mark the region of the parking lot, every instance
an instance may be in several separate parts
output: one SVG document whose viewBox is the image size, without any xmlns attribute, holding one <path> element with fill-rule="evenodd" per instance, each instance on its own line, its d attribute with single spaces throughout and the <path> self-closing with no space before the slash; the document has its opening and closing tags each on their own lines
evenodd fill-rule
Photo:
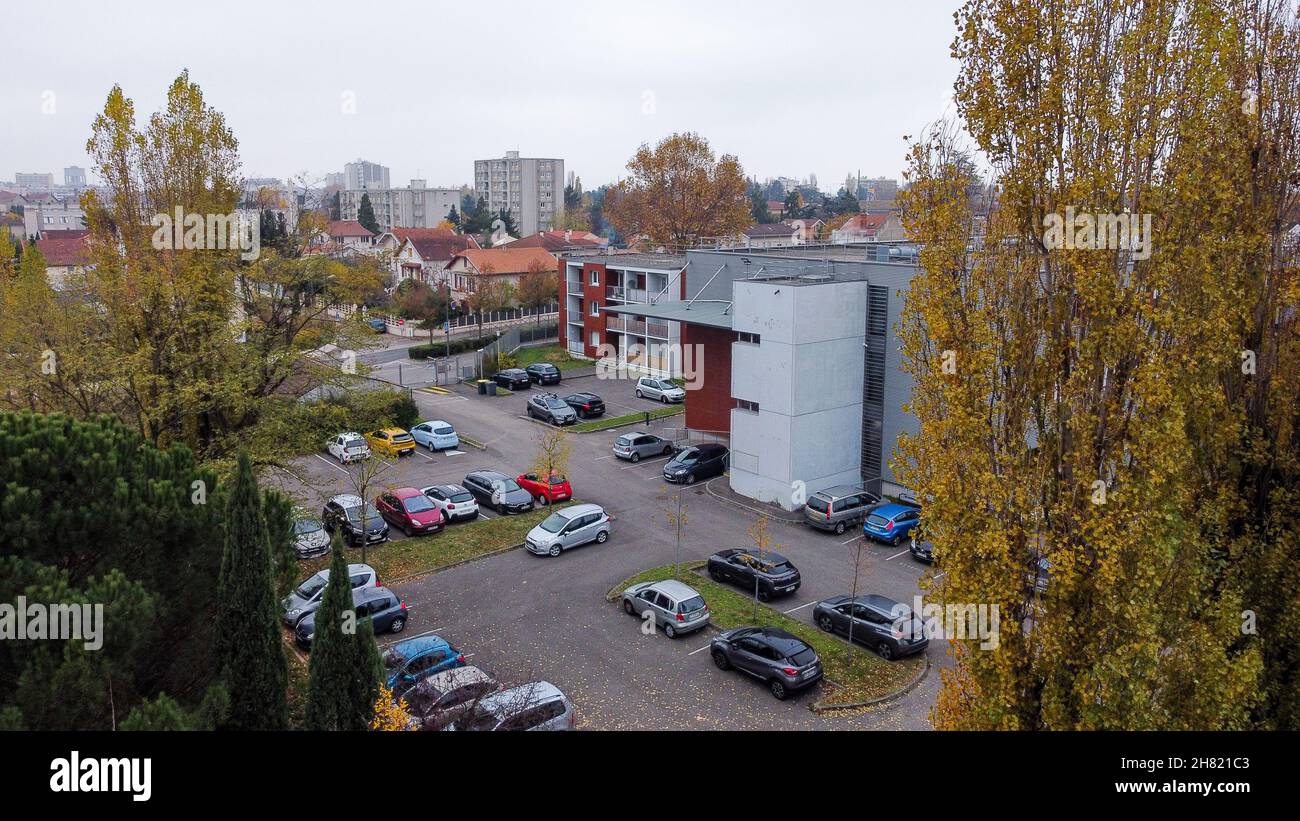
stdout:
<svg viewBox="0 0 1300 821">
<path fill-rule="evenodd" d="M 772 698 L 761 683 L 714 667 L 707 649 L 712 630 L 674 639 L 641 633 L 639 621 L 604 599 L 610 587 L 645 569 L 674 562 L 674 533 L 666 518 L 667 493 L 683 491 L 689 520 L 683 532 L 682 561 L 699 560 L 720 549 L 750 545 L 746 530 L 757 514 L 716 498 L 704 482 L 683 489 L 665 483 L 660 472 L 667 456 L 629 464 L 609 452 L 613 439 L 627 430 L 681 427 L 680 416 L 650 423 L 573 436 L 568 472 L 576 499 L 601 504 L 613 518 L 612 536 L 605 545 L 590 544 L 547 559 L 515 549 L 410 580 L 385 580 L 408 604 L 411 622 L 401 637 L 434 631 L 463 650 L 469 661 L 509 681 L 544 679 L 557 684 L 574 702 L 582 729 L 797 729 L 926 728 L 939 679 L 936 670 L 901 698 L 866 710 L 819 715 L 808 710 L 820 685 L 783 703 Z M 487 467 L 513 476 L 525 471 L 533 459 L 540 423 L 526 420 L 523 393 L 485 398 L 463 384 L 444 393 L 414 392 L 424 419 L 442 419 L 487 446 L 482 450 L 463 444 L 457 451 L 428 454 L 423 448 L 391 465 L 375 480 L 383 485 L 416 487 L 460 481 L 471 470 Z M 855 539 L 773 521 L 769 529 L 777 549 L 800 569 L 804 583 L 795 594 L 770 605 L 810 625 L 815 602 L 851 590 Z M 349 470 L 323 454 L 301 458 L 288 470 L 268 476 L 317 514 L 328 496 L 350 491 Z M 862 590 L 910 603 L 924 568 L 909 557 L 905 546 L 872 545 Z M 660 406 L 633 396 L 634 380 L 572 378 L 545 389 L 563 395 L 585 389 L 603 397 L 610 417 Z M 947 663 L 943 642 L 935 641 L 926 652 L 936 668 Z M 405 538 L 394 528 L 391 539 Z"/>
</svg>

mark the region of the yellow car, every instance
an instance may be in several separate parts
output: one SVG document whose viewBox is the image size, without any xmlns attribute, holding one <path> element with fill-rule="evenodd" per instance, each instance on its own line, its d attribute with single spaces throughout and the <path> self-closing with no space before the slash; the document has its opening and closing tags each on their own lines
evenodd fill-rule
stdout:
<svg viewBox="0 0 1300 821">
<path fill-rule="evenodd" d="M 364 437 L 372 452 L 381 456 L 398 457 L 415 453 L 416 444 L 412 436 L 405 430 L 398 428 L 389 428 L 366 433 Z"/>
</svg>

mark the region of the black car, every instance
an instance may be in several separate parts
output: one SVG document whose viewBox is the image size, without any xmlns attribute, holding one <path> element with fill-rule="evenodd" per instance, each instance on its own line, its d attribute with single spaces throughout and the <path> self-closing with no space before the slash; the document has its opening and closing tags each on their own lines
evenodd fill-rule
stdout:
<svg viewBox="0 0 1300 821">
<path fill-rule="evenodd" d="M 362 587 L 352 590 L 353 602 L 357 623 L 368 616 L 372 621 L 372 626 L 376 634 L 387 632 L 397 633 L 403 630 L 407 620 L 407 607 L 390 589 L 383 587 Z M 309 648 L 314 638 L 316 616 L 319 611 L 314 611 L 301 618 L 294 629 L 295 640 L 299 645 Z"/>
<path fill-rule="evenodd" d="M 542 385 L 559 384 L 561 380 L 561 372 L 556 366 L 550 363 L 536 363 L 528 366 L 525 370 L 531 381 Z"/>
<path fill-rule="evenodd" d="M 927 564 L 934 564 L 932 545 L 931 542 L 914 533 L 910 542 L 909 551 L 913 558 Z"/>
<path fill-rule="evenodd" d="M 771 693 L 778 699 L 782 699 L 819 681 L 823 676 L 823 668 L 815 650 L 805 642 L 792 634 L 774 627 L 742 627 L 721 633 L 711 641 L 711 655 L 717 667 L 722 670 L 735 669 L 766 682 Z"/>
<path fill-rule="evenodd" d="M 346 544 L 357 546 L 366 543 L 377 543 L 387 541 L 389 534 L 389 526 L 375 507 L 357 496 L 349 494 L 342 494 L 332 497 L 323 508 L 321 519 L 326 531 L 332 534 L 339 529 Z M 363 533 L 363 518 L 365 530 Z"/>
<path fill-rule="evenodd" d="M 880 595 L 864 595 L 856 598 L 846 595 L 839 595 L 820 602 L 814 607 L 813 620 L 824 631 L 850 636 L 853 641 L 874 648 L 882 658 L 889 660 L 924 651 L 928 644 L 923 621 L 914 614 L 909 606 Z"/>
<path fill-rule="evenodd" d="M 516 368 L 510 368 L 499 371 L 492 377 L 498 386 L 511 390 L 520 390 L 527 389 L 531 386 L 532 381 L 528 373 L 522 369 Z"/>
<path fill-rule="evenodd" d="M 530 511 L 534 508 L 534 499 L 531 493 L 520 486 L 515 479 L 499 472 L 488 470 L 478 470 L 467 475 L 462 482 L 463 487 L 471 493 L 479 503 L 488 506 L 500 513 L 522 513 Z"/>
<path fill-rule="evenodd" d="M 681 451 L 663 467 L 663 477 L 667 482 L 676 483 L 693 484 L 695 481 L 721 475 L 726 471 L 729 453 L 728 449 L 720 444 L 708 443 L 690 447 Z"/>
<path fill-rule="evenodd" d="M 708 573 L 714 580 L 732 582 L 752 596 L 754 592 L 757 579 L 757 594 L 759 599 L 765 601 L 777 596 L 795 593 L 801 584 L 801 574 L 783 555 L 765 550 L 761 558 L 749 548 L 721 550 L 708 558 Z"/>
<path fill-rule="evenodd" d="M 563 401 L 567 403 L 576 413 L 579 417 L 584 419 L 604 415 L 606 409 L 603 401 L 600 396 L 589 392 L 579 392 L 563 397 Z"/>
</svg>

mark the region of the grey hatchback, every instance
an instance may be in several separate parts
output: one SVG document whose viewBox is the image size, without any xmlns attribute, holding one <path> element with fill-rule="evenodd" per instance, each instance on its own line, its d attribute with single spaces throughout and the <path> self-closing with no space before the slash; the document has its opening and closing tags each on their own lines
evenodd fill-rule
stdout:
<svg viewBox="0 0 1300 821">
<path fill-rule="evenodd" d="M 674 445 L 669 441 L 643 431 L 634 431 L 617 437 L 612 447 L 613 455 L 636 463 L 642 458 L 671 455 L 674 451 Z"/>
<path fill-rule="evenodd" d="M 369 616 L 375 633 L 387 632 L 398 633 L 404 628 L 407 618 L 407 605 L 391 591 L 384 587 L 363 587 L 352 590 L 353 605 L 357 622 Z M 314 611 L 299 620 L 294 630 L 296 643 L 309 649 L 314 639 L 316 616 L 319 611 Z"/>
<path fill-rule="evenodd" d="M 625 612 L 647 618 L 647 613 L 652 614 L 656 626 L 663 628 L 667 637 L 672 638 L 706 627 L 710 620 L 710 612 L 702 596 L 692 588 L 674 579 L 656 582 L 647 582 L 631 585 L 621 594 Z"/>
<path fill-rule="evenodd" d="M 816 651 L 801 639 L 779 628 L 750 626 L 738 628 L 724 632 L 713 639 L 711 645 L 711 655 L 717 667 L 722 670 L 735 669 L 766 682 L 771 693 L 778 699 L 782 699 L 819 681 L 823 676 L 823 669 Z"/>
</svg>

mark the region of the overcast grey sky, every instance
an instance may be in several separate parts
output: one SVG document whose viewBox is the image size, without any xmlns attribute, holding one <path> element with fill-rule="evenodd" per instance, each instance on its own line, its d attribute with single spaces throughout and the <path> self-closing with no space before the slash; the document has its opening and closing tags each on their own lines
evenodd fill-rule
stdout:
<svg viewBox="0 0 1300 821">
<path fill-rule="evenodd" d="M 691 129 L 704 135 L 717 153 L 735 153 L 750 176 L 817 176 L 822 189 L 834 191 L 849 171 L 897 177 L 903 165 L 903 136 L 955 111 L 950 101 L 956 66 L 949 53 L 957 0 L 790 3 L 656 0 L 557 3 L 327 0 L 313 2 L 25 2 L 6 7 L 5 79 L 0 85 L 0 179 L 12 180 L 15 172 L 52 172 L 60 183 L 65 165 L 90 166 L 84 149 L 91 122 L 115 82 L 134 100 L 139 120 L 160 107 L 167 85 L 185 67 L 238 137 L 245 176 L 324 175 L 359 157 L 390 166 L 395 186 L 419 175 L 437 187 L 471 181 L 473 161 L 517 149 L 525 156 L 562 157 L 588 188 L 617 179 L 639 144 Z M 351 91 L 356 113 L 344 112 Z"/>
</svg>

